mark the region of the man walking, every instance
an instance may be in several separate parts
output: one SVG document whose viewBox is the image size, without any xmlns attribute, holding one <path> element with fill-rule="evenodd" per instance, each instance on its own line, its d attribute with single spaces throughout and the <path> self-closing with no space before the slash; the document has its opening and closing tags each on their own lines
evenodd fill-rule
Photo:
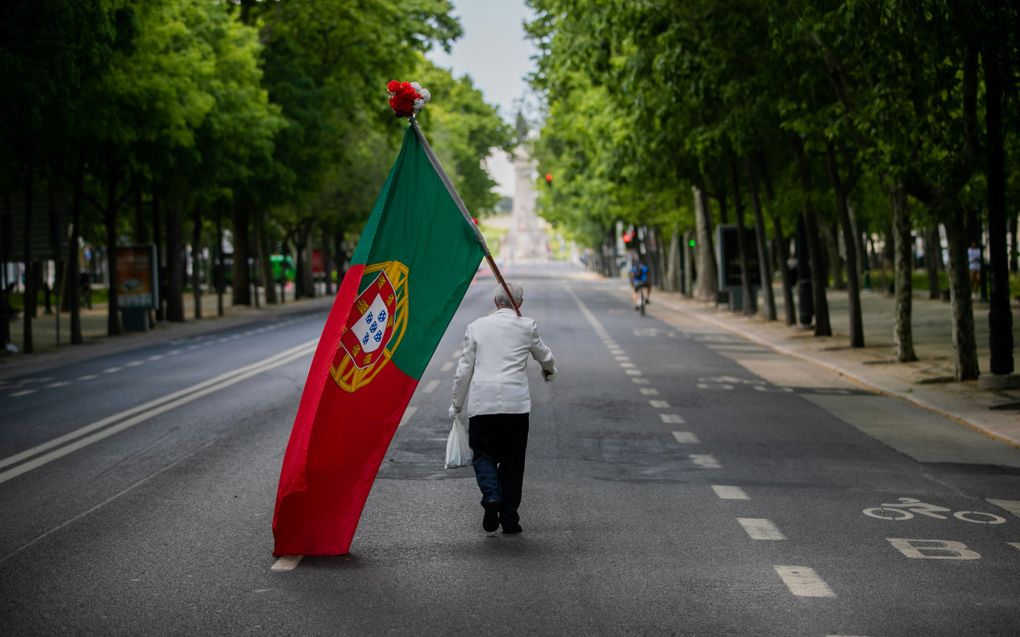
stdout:
<svg viewBox="0 0 1020 637">
<path fill-rule="evenodd" d="M 541 365 L 543 378 L 548 381 L 555 373 L 554 356 L 539 336 L 534 319 L 517 315 L 513 306 L 520 307 L 523 301 L 523 288 L 507 282 L 513 302 L 502 287 L 497 288 L 494 299 L 496 311 L 471 323 L 467 329 L 453 385 L 451 417 L 464 413 L 469 419 L 469 441 L 473 454 L 472 462 L 482 497 L 481 503 L 485 511 L 482 526 L 486 532 L 493 533 L 501 526 L 505 535 L 522 532 L 518 512 L 521 499 L 531 404 L 526 369 L 529 355 Z"/>
</svg>

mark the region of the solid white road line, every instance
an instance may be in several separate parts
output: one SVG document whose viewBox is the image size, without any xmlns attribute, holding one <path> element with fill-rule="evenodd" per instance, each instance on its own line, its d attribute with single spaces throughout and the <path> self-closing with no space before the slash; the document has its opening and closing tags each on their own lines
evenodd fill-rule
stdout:
<svg viewBox="0 0 1020 637">
<path fill-rule="evenodd" d="M 437 387 L 441 384 L 441 381 L 437 379 L 434 379 L 429 381 L 423 389 L 423 393 L 428 394 L 434 392 Z"/>
<path fill-rule="evenodd" d="M 271 571 L 281 572 L 294 570 L 302 560 L 303 556 L 297 555 L 299 556 L 285 556 L 278 558 L 271 568 Z"/>
<path fill-rule="evenodd" d="M 441 367 L 441 371 L 444 372 L 448 372 L 452 370 L 456 362 L 452 361 L 445 361 Z"/>
<path fill-rule="evenodd" d="M 986 501 L 1007 511 L 1017 517 L 1020 517 L 1020 500 L 1012 500 L 994 499 L 988 498 Z"/>
<path fill-rule="evenodd" d="M 752 540 L 772 540 L 777 541 L 786 539 L 773 522 L 767 519 L 757 518 L 736 518 Z"/>
<path fill-rule="evenodd" d="M 419 408 L 415 406 L 407 407 L 403 416 L 398 425 L 398 428 L 402 428 L 414 415 Z"/>
<path fill-rule="evenodd" d="M 682 424 L 686 421 L 679 415 L 675 414 L 660 414 L 660 418 L 664 423 L 671 424 Z"/>
<path fill-rule="evenodd" d="M 23 390 L 9 395 L 11 397 L 18 397 L 28 395 L 36 392 L 38 390 L 32 389 Z"/>
<path fill-rule="evenodd" d="M 657 389 L 653 388 L 640 388 L 640 393 L 644 395 L 658 395 L 659 393 Z"/>
<path fill-rule="evenodd" d="M 699 444 L 700 441 L 695 433 L 689 432 L 673 431 L 672 434 L 676 442 L 682 444 Z"/>
<path fill-rule="evenodd" d="M 704 454 L 694 454 L 689 456 L 692 462 L 699 467 L 707 469 L 718 469 L 723 467 L 712 455 Z"/>
<path fill-rule="evenodd" d="M 240 382 L 258 374 L 294 361 L 312 352 L 318 340 L 312 340 L 253 364 L 240 368 L 102 419 L 32 448 L 0 460 L 0 468 L 16 464 L 34 456 L 40 456 L 1 473 L 0 483 L 4 482 L 108 437 L 177 407 Z M 59 446 L 48 453 L 42 453 Z"/>
<path fill-rule="evenodd" d="M 817 597 L 830 598 L 835 597 L 834 593 L 812 568 L 803 566 L 789 566 L 775 565 L 775 569 L 792 594 L 803 597 Z"/>
<path fill-rule="evenodd" d="M 711 485 L 711 487 L 716 494 L 720 499 L 735 500 L 749 500 L 750 498 L 742 488 L 734 486 L 718 485 Z"/>
<path fill-rule="evenodd" d="M 649 400 L 651 407 L 659 409 L 669 408 L 668 402 L 664 400 Z"/>
</svg>

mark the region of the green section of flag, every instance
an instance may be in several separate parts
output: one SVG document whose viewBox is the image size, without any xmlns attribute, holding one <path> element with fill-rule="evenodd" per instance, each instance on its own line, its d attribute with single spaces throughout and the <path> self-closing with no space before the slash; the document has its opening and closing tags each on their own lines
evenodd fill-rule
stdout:
<svg viewBox="0 0 1020 637">
<path fill-rule="evenodd" d="M 377 200 L 352 259 L 352 263 L 374 264 L 396 259 L 408 267 L 408 323 L 406 332 L 392 359 L 401 371 L 415 379 L 420 378 L 475 273 L 484 253 L 473 229 L 465 219 L 429 161 L 425 151 L 412 128 L 408 126 L 400 153 Z M 374 278 L 374 274 L 365 276 L 362 287 Z"/>
</svg>

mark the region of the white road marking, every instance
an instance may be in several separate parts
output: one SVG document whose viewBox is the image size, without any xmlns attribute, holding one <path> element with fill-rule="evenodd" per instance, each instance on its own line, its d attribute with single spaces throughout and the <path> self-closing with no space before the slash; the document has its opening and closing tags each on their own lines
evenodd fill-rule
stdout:
<svg viewBox="0 0 1020 637">
<path fill-rule="evenodd" d="M 152 361 L 154 361 L 159 360 L 163 358 L 163 355 L 159 354 L 156 355 L 148 356 L 147 360 Z"/>
<path fill-rule="evenodd" d="M 774 568 L 792 594 L 803 597 L 818 597 L 831 598 L 836 597 L 834 593 L 812 568 L 804 566 L 790 566 L 776 565 Z"/>
<path fill-rule="evenodd" d="M 1007 542 L 1007 544 L 1008 544 L 1019 550 L 1020 550 L 1020 542 Z"/>
<path fill-rule="evenodd" d="M 640 393 L 644 395 L 658 395 L 659 393 L 658 389 L 652 388 L 640 388 Z"/>
<path fill-rule="evenodd" d="M 63 386 L 70 384 L 70 382 L 68 381 L 56 381 L 45 386 L 48 388 L 55 388 Z"/>
<path fill-rule="evenodd" d="M 627 369 L 631 368 L 635 368 L 635 364 L 634 364 L 630 362 L 621 362 L 619 363 L 621 367 Z"/>
<path fill-rule="evenodd" d="M 136 367 L 141 365 L 145 362 L 143 361 L 131 361 L 126 364 L 125 367 Z"/>
<path fill-rule="evenodd" d="M 634 377 L 630 379 L 632 380 L 632 382 L 636 384 L 649 384 L 651 380 L 644 378 Z"/>
<path fill-rule="evenodd" d="M 18 397 L 28 395 L 36 392 L 38 390 L 32 389 L 23 390 L 15 393 L 10 394 L 9 397 Z"/>
<path fill-rule="evenodd" d="M 114 367 L 103 370 L 102 374 L 111 374 L 116 373 L 122 370 L 124 368 L 120 367 Z"/>
<path fill-rule="evenodd" d="M 419 408 L 415 406 L 411 406 L 406 409 L 404 414 L 398 425 L 398 428 L 401 428 L 408 423 L 408 422 L 414 415 Z"/>
<path fill-rule="evenodd" d="M 1007 511 L 1020 519 L 1020 500 L 1008 500 L 987 498 L 986 501 Z"/>
<path fill-rule="evenodd" d="M 296 556 L 285 556 L 278 558 L 271 568 L 271 571 L 282 572 L 294 570 L 302 560 L 303 556 L 298 555 Z"/>
<path fill-rule="evenodd" d="M 696 387 L 699 389 L 708 389 L 708 385 L 706 384 L 701 383 L 697 383 Z"/>
<path fill-rule="evenodd" d="M 672 434 L 676 442 L 683 444 L 699 444 L 700 441 L 695 433 L 689 432 L 673 431 Z"/>
<path fill-rule="evenodd" d="M 167 353 L 168 356 L 174 356 L 180 354 L 184 350 L 177 349 L 173 350 L 172 350 Z M 224 340 L 228 340 L 230 339 L 226 339 Z"/>
<path fill-rule="evenodd" d="M 668 402 L 664 400 L 649 400 L 651 407 L 659 409 L 669 408 Z"/>
<path fill-rule="evenodd" d="M 682 424 L 686 421 L 679 415 L 675 414 L 660 414 L 660 417 L 663 422 L 669 424 Z"/>
<path fill-rule="evenodd" d="M 706 454 L 693 454 L 689 456 L 694 464 L 702 468 L 709 469 L 718 469 L 723 467 L 712 455 Z"/>
<path fill-rule="evenodd" d="M 786 537 L 779 530 L 771 520 L 760 518 L 736 518 L 752 540 L 764 540 L 777 541 L 786 540 Z"/>
<path fill-rule="evenodd" d="M 313 352 L 317 344 L 317 338 L 268 358 L 169 394 L 105 418 L 26 450 L 0 460 L 0 468 L 16 464 L 33 457 L 38 456 L 0 474 L 0 484 L 71 453 L 136 425 L 165 412 L 236 384 L 263 372 L 289 363 Z"/>
<path fill-rule="evenodd" d="M 742 488 L 734 486 L 718 485 L 711 485 L 713 490 L 720 499 L 733 500 L 749 500 L 750 498 Z"/>
<path fill-rule="evenodd" d="M 99 376 L 92 374 L 88 374 L 90 375 L 86 375 L 80 376 L 76 379 L 80 381 L 85 381 L 94 379 L 98 377 Z"/>
<path fill-rule="evenodd" d="M 641 371 L 636 369 L 626 369 L 625 371 L 626 375 L 639 376 L 643 375 Z"/>
<path fill-rule="evenodd" d="M 429 381 L 423 390 L 424 393 L 430 393 L 434 392 L 437 387 L 441 384 L 441 380 L 434 379 Z"/>
<path fill-rule="evenodd" d="M 202 346 L 198 345 L 191 345 L 186 348 L 187 351 L 193 351 L 198 349 Z"/>
<path fill-rule="evenodd" d="M 615 358 L 617 361 L 624 362 L 629 362 L 630 360 L 628 356 L 622 355 L 616 355 Z"/>
<path fill-rule="evenodd" d="M 441 367 L 441 371 L 446 372 L 448 372 L 452 370 L 456 362 L 452 361 L 445 361 Z"/>
<path fill-rule="evenodd" d="M 913 559 L 977 560 L 981 558 L 980 554 L 968 548 L 964 543 L 950 540 L 910 539 L 902 538 L 886 538 L 892 545 L 907 557 Z"/>
</svg>

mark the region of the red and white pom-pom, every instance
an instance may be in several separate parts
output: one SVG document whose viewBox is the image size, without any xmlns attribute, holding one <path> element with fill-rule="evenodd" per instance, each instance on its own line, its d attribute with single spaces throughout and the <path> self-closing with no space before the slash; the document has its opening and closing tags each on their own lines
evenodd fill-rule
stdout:
<svg viewBox="0 0 1020 637">
<path fill-rule="evenodd" d="M 425 104 L 431 100 L 431 93 L 416 82 L 407 83 L 394 80 L 388 83 L 387 88 L 389 95 L 389 103 L 396 117 L 410 117 L 424 108 Z"/>
</svg>

